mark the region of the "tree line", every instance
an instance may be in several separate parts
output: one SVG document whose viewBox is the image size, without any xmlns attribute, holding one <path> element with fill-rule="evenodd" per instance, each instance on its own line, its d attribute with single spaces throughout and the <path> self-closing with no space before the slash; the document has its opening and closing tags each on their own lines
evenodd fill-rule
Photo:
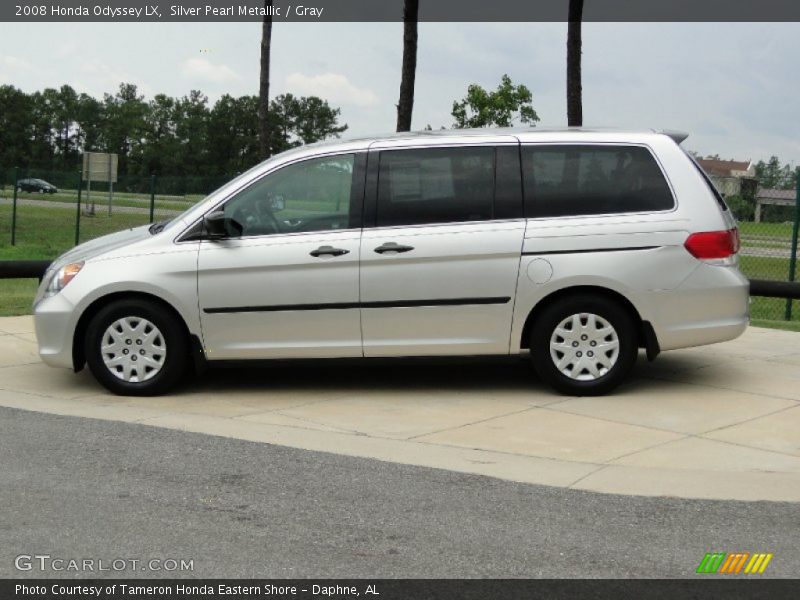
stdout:
<svg viewBox="0 0 800 600">
<path fill-rule="evenodd" d="M 782 164 L 779 158 L 773 155 L 768 161 L 761 160 L 755 165 L 756 177 L 761 187 L 772 189 L 782 189 L 786 190 L 795 188 L 797 184 L 797 169 L 788 163 Z"/>
<path fill-rule="evenodd" d="M 158 94 L 148 101 L 132 83 L 121 83 L 115 94 L 107 93 L 99 99 L 65 85 L 28 94 L 10 85 L 0 86 L 0 168 L 19 166 L 26 170 L 76 171 L 84 151 L 109 152 L 119 154 L 119 175 L 231 176 L 258 163 L 263 157 L 259 133 L 259 96 L 224 96 L 212 104 L 200 90 L 193 90 L 183 98 Z M 348 125 L 339 123 L 340 111 L 316 96 L 304 97 L 283 93 L 269 102 L 266 154 L 274 154 L 298 145 L 315 142 L 344 132 Z"/>
</svg>

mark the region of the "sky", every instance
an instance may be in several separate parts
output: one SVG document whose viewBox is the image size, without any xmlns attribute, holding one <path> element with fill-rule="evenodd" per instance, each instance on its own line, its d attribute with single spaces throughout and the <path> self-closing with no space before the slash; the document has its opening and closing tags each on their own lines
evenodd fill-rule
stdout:
<svg viewBox="0 0 800 600">
<path fill-rule="evenodd" d="M 585 23 L 583 31 L 584 125 L 589 126 L 674 129 L 691 133 L 684 146 L 701 154 L 756 161 L 776 154 L 784 162 L 800 165 L 800 121 L 794 92 L 800 93 L 800 23 Z M 258 93 L 261 26 L 254 23 L 3 23 L 0 39 L 0 84 L 12 84 L 27 92 L 66 84 L 97 97 L 117 89 L 121 81 L 135 83 L 148 99 L 158 92 L 180 97 L 197 88 L 214 101 L 226 93 L 237 96 Z M 412 128 L 452 126 L 452 101 L 462 99 L 471 83 L 495 89 L 504 73 L 530 89 L 541 126 L 566 125 L 565 73 L 566 23 L 424 23 L 420 24 L 415 108 Z M 402 23 L 276 23 L 273 30 L 271 94 L 318 95 L 341 109 L 341 122 L 349 124 L 348 136 L 394 131 L 402 54 Z"/>
</svg>

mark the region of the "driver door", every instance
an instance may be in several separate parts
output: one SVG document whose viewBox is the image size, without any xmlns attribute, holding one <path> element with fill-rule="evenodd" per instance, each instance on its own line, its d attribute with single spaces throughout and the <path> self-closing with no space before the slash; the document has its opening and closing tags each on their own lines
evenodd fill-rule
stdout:
<svg viewBox="0 0 800 600">
<path fill-rule="evenodd" d="M 209 360 L 283 358 L 361 357 L 362 353 L 359 302 L 359 251 L 366 156 L 354 154 L 321 157 L 290 164 L 270 173 L 226 201 L 224 209 L 227 238 L 201 242 L 198 261 L 198 295 L 205 351 Z"/>
</svg>

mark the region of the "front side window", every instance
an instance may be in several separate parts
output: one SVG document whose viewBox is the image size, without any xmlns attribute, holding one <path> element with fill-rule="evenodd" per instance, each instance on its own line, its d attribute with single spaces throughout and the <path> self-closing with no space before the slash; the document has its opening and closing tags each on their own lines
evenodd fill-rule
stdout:
<svg viewBox="0 0 800 600">
<path fill-rule="evenodd" d="M 494 216 L 495 160 L 495 149 L 491 147 L 461 147 L 387 151 L 381 152 L 379 174 L 376 226 L 392 226 L 492 220 Z"/>
<path fill-rule="evenodd" d="M 646 148 L 635 146 L 596 146 L 559 145 L 555 146 L 527 146 L 522 149 L 526 217 L 552 217 L 659 211 L 673 209 L 674 199 L 661 170 L 652 155 Z"/>
<path fill-rule="evenodd" d="M 239 193 L 225 204 L 224 211 L 231 235 L 254 236 L 346 229 L 350 227 L 350 205 L 355 155 L 350 154 L 318 158 L 289 165 L 263 178 Z"/>
</svg>

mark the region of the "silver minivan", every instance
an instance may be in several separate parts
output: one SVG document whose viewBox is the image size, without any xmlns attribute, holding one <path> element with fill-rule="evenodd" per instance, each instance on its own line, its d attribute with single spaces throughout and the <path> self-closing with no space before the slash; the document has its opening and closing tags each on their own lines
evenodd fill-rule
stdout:
<svg viewBox="0 0 800 600">
<path fill-rule="evenodd" d="M 651 361 L 660 351 L 732 340 L 748 325 L 749 285 L 738 269 L 739 238 L 734 217 L 701 169 L 680 146 L 685 134 L 536 129 L 425 132 L 311 145 L 277 155 L 240 176 L 172 220 L 110 235 L 78 246 L 55 261 L 45 275 L 33 305 L 40 355 L 47 364 L 81 370 L 86 363 L 99 382 L 118 395 L 152 395 L 167 392 L 189 372 L 226 361 L 455 356 L 528 356 L 541 379 L 564 394 L 591 395 L 607 393 L 627 378 L 641 347 Z"/>
</svg>

